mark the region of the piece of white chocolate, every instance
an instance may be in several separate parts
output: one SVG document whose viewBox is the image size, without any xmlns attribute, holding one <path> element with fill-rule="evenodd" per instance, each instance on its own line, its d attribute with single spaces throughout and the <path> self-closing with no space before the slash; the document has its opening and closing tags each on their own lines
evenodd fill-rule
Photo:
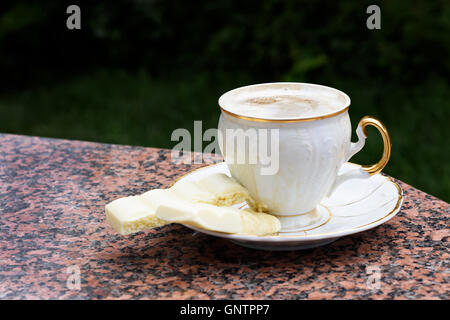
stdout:
<svg viewBox="0 0 450 320">
<path fill-rule="evenodd" d="M 247 190 L 232 178 L 224 174 L 213 174 L 198 180 L 191 180 L 181 181 L 168 189 L 154 189 L 141 195 L 122 198 L 109 203 L 105 208 L 107 221 L 118 233 L 125 235 L 175 222 L 190 224 L 206 229 L 230 233 L 269 234 L 279 230 L 279 221 L 274 217 L 249 210 L 243 211 L 229 207 L 246 201 L 253 208 L 260 208 L 250 196 Z M 156 211 L 162 205 L 167 209 L 167 214 L 160 210 L 161 215 L 174 215 L 169 219 L 162 219 L 156 216 Z M 260 225 L 255 228 L 255 224 Z"/>
<path fill-rule="evenodd" d="M 264 211 L 268 208 L 263 204 L 256 202 L 249 194 L 248 190 L 231 177 L 223 173 L 214 173 L 198 180 L 190 180 L 180 181 L 170 188 L 182 198 L 192 202 L 196 202 L 210 204 L 220 206 L 230 206 L 242 203 L 246 201 L 251 208 L 256 211 Z"/>
<path fill-rule="evenodd" d="M 174 192 L 184 199 L 193 202 L 205 203 L 220 206 L 229 206 L 241 203 L 247 200 L 250 196 L 247 190 L 232 178 L 222 173 L 216 173 L 198 180 L 190 180 L 180 181 L 169 189 Z"/>
<path fill-rule="evenodd" d="M 243 224 L 243 229 L 242 233 L 252 235 L 258 235 L 260 236 L 273 234 L 278 232 L 281 228 L 281 224 L 279 219 L 272 215 L 265 213 L 261 212 L 257 212 L 251 209 L 246 209 L 244 210 L 240 210 L 242 216 Z"/>
<path fill-rule="evenodd" d="M 158 201 L 152 201 L 149 199 L 158 199 L 160 195 L 164 194 L 167 190 L 156 189 L 148 192 L 147 195 L 147 201 L 142 195 L 138 196 L 133 196 L 121 198 L 111 202 L 105 207 L 106 215 L 106 221 L 119 233 L 123 235 L 134 233 L 146 229 L 161 226 L 167 224 L 155 216 L 155 212 L 158 205 Z"/>
<path fill-rule="evenodd" d="M 160 219 L 168 222 L 186 224 L 204 229 L 226 233 L 244 234 L 248 234 L 261 236 L 275 233 L 279 231 L 281 227 L 279 220 L 275 217 L 269 214 L 254 211 L 250 209 L 242 210 L 230 207 L 220 207 L 208 204 L 198 203 L 191 203 L 184 201 L 174 201 L 170 202 L 162 202 L 158 207 L 156 211 L 156 216 Z"/>
</svg>

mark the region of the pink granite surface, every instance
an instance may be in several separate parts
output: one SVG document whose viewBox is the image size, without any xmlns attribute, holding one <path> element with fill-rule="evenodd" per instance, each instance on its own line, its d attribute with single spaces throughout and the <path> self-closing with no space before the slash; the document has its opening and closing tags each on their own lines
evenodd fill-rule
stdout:
<svg viewBox="0 0 450 320">
<path fill-rule="evenodd" d="M 372 230 L 339 239 L 330 245 L 304 251 L 272 252 L 245 249 L 225 240 L 195 233 L 181 225 L 171 225 L 129 236 L 119 236 L 104 222 L 104 204 L 119 197 L 138 194 L 151 189 L 169 186 L 174 179 L 193 169 L 204 165 L 176 165 L 171 162 L 168 150 L 0 134 L 0 299 L 288 299 L 449 299 L 449 224 L 450 208 L 449 204 L 399 181 L 405 196 L 401 212 L 390 221 Z M 368 287 L 369 268 L 380 270 L 380 288 Z M 80 270 L 80 289 L 73 285 L 74 270 Z M 220 158 L 205 155 L 205 164 L 221 161 Z"/>
</svg>

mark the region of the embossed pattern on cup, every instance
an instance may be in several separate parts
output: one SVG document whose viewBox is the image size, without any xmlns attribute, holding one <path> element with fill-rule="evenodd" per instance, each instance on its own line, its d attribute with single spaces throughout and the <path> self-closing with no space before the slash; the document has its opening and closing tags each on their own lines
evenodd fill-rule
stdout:
<svg viewBox="0 0 450 320">
<path fill-rule="evenodd" d="M 349 116 L 347 111 L 338 115 L 324 119 L 307 122 L 277 123 L 258 122 L 235 118 L 223 113 L 220 118 L 218 127 L 223 137 L 222 152 L 232 175 L 236 179 L 247 188 L 253 197 L 266 204 L 271 212 L 280 215 L 295 215 L 313 210 L 326 195 L 334 183 L 339 169 L 344 162 L 348 160 L 350 147 L 351 127 Z M 249 163 L 241 164 L 237 163 L 236 159 L 230 159 L 223 145 L 226 145 L 226 129 L 257 129 L 279 129 L 279 168 L 277 173 L 273 175 L 261 175 L 261 169 L 264 165 L 259 161 L 254 164 Z M 245 150 L 239 150 L 249 156 L 250 149 L 247 143 Z"/>
</svg>

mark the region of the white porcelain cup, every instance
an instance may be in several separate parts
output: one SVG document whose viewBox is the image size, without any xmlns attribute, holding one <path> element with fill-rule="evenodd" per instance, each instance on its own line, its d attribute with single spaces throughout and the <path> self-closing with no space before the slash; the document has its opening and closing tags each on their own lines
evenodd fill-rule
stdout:
<svg viewBox="0 0 450 320">
<path fill-rule="evenodd" d="M 283 230 L 297 230 L 318 222 L 321 218 L 316 209 L 323 198 L 332 193 L 335 187 L 347 179 L 358 177 L 364 178 L 377 173 L 383 169 L 389 160 L 391 147 L 390 139 L 386 128 L 379 120 L 367 116 L 361 119 L 356 130 L 359 142 L 351 143 L 351 125 L 348 113 L 350 99 L 345 93 L 333 88 L 314 84 L 300 83 L 268 83 L 243 87 L 229 91 L 220 97 L 219 102 L 221 114 L 218 126 L 220 136 L 219 144 L 225 160 L 233 177 L 250 191 L 251 196 L 268 206 L 269 212 L 281 218 Z M 262 169 L 267 168 L 267 164 L 250 144 L 242 145 L 237 152 L 244 152 L 244 161 L 237 161 L 236 150 L 230 153 L 226 146 L 230 139 L 228 132 L 243 134 L 249 129 L 261 132 L 275 129 L 278 133 L 278 157 L 278 170 L 272 174 L 264 174 Z M 374 165 L 357 167 L 358 169 L 344 175 L 338 175 L 339 168 L 364 146 L 367 134 L 365 129 L 367 125 L 375 126 L 383 136 L 384 150 L 381 160 Z M 270 105 L 278 96 L 273 92 L 281 94 L 289 91 L 295 104 L 295 97 L 307 97 L 307 103 L 324 98 L 327 102 L 326 107 L 318 110 L 299 104 L 303 109 L 296 114 L 296 105 L 276 104 Z M 253 98 L 247 109 L 245 102 L 236 107 L 236 102 L 240 96 Z M 269 104 L 271 109 L 264 115 L 258 108 L 266 108 Z M 261 135 L 257 135 L 258 146 L 261 146 Z M 255 94 L 259 95 L 255 105 Z M 256 161 L 248 161 L 253 157 Z M 262 145 L 270 143 L 264 141 Z"/>
</svg>

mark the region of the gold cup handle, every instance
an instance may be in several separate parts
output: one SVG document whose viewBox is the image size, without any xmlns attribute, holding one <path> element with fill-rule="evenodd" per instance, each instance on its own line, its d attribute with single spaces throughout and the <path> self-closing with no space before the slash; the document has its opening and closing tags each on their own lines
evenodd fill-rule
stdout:
<svg viewBox="0 0 450 320">
<path fill-rule="evenodd" d="M 344 182 L 350 179 L 361 178 L 365 178 L 378 173 L 385 167 L 389 160 L 391 152 L 391 141 L 387 130 L 384 124 L 376 118 L 371 116 L 365 116 L 360 121 L 356 130 L 358 141 L 350 144 L 349 153 L 347 156 L 347 161 L 364 147 L 367 134 L 366 127 L 370 125 L 376 127 L 382 136 L 384 145 L 383 155 L 379 161 L 372 165 L 363 165 L 357 170 L 352 170 L 343 174 L 338 175 L 334 183 L 328 192 L 329 197 L 336 189 L 340 185 Z M 368 174 L 364 173 L 363 171 L 367 172 Z"/>
<path fill-rule="evenodd" d="M 378 119 L 374 117 L 370 116 L 365 116 L 359 121 L 358 128 L 360 127 L 365 138 L 367 138 L 367 134 L 366 127 L 369 126 L 373 126 L 378 129 L 381 135 L 383 140 L 384 148 L 383 153 L 381 159 L 377 163 L 370 165 L 362 165 L 362 169 L 366 171 L 369 175 L 373 175 L 381 172 L 388 162 L 390 157 L 391 151 L 391 143 L 389 134 L 385 125 Z"/>
</svg>

